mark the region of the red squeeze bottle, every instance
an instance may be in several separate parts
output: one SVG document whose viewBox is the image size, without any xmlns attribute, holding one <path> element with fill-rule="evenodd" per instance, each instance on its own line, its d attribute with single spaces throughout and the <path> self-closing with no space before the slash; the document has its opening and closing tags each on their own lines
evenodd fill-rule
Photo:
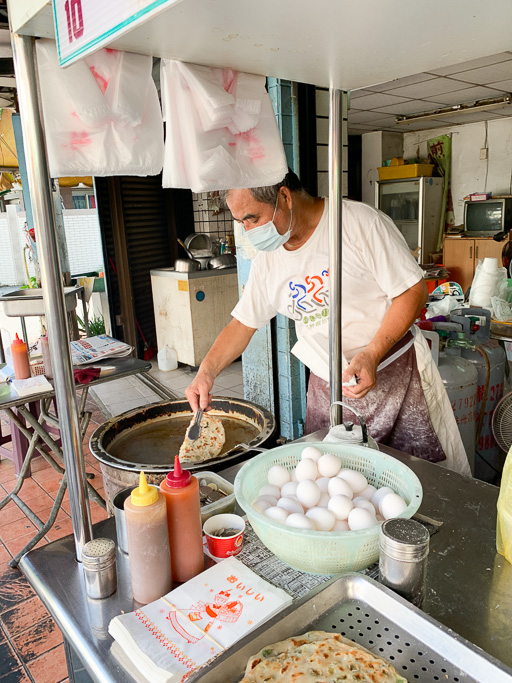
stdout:
<svg viewBox="0 0 512 683">
<path fill-rule="evenodd" d="M 19 339 L 17 332 L 15 338 L 11 344 L 11 351 L 14 371 L 16 379 L 26 379 L 31 377 L 31 375 L 27 345 L 23 340 Z"/>
<path fill-rule="evenodd" d="M 183 470 L 178 456 L 175 456 L 174 468 L 160 484 L 160 489 L 166 498 L 169 541 L 169 545 L 171 553 L 171 568 L 173 581 L 182 583 L 189 580 L 204 570 L 204 560 L 202 540 L 202 527 L 200 509 L 199 482 L 188 470 Z"/>
</svg>

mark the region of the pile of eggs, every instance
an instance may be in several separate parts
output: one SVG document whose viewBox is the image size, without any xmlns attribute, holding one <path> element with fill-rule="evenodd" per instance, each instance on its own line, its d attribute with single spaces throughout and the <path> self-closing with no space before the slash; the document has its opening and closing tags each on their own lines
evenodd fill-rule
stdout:
<svg viewBox="0 0 512 683">
<path fill-rule="evenodd" d="M 354 531 L 368 528 L 401 514 L 407 507 L 407 503 L 389 487 L 377 488 L 370 484 L 363 474 L 355 470 L 343 468 L 340 459 L 332 453 L 322 453 L 317 447 L 307 446 L 302 452 L 300 461 L 292 472 L 282 465 L 273 465 L 268 472 L 268 483 L 260 489 L 258 498 L 254 501 L 253 506 L 256 510 L 273 520 L 295 528 L 323 531 Z"/>
</svg>

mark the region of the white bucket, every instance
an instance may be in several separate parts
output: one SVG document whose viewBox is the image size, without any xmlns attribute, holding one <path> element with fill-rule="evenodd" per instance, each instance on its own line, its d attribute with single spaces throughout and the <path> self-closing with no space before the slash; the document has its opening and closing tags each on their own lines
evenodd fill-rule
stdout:
<svg viewBox="0 0 512 683">
<path fill-rule="evenodd" d="M 178 366 L 177 354 L 174 348 L 169 346 L 165 346 L 158 352 L 157 357 L 158 367 L 160 371 L 166 372 L 175 370 Z"/>
</svg>

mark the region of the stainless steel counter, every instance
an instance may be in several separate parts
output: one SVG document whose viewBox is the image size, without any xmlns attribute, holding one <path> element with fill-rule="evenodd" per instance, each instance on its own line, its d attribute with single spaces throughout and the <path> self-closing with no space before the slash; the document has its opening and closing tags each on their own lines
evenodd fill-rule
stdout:
<svg viewBox="0 0 512 683">
<path fill-rule="evenodd" d="M 482 482 L 466 479 L 441 467 L 389 449 L 384 449 L 412 468 L 423 484 L 424 496 L 419 512 L 442 523 L 440 529 L 431 537 L 426 600 L 423 608 L 430 615 L 512 668 L 512 566 L 495 551 L 495 535 L 497 488 Z M 104 601 L 90 601 L 85 595 L 81 567 L 75 562 L 73 538 L 69 537 L 33 551 L 24 557 L 20 566 L 63 632 L 64 636 L 73 646 L 94 681 L 132 681 L 131 677 L 116 662 L 110 651 L 112 641 L 107 632 L 108 623 L 113 616 L 133 609 L 126 557 L 118 554 L 119 587 L 117 593 Z M 110 519 L 95 526 L 95 535 L 115 537 L 114 520 Z M 239 465 L 228 469 L 222 475 L 232 481 L 241 465 Z M 303 439 L 308 441 L 321 440 L 321 432 Z"/>
</svg>

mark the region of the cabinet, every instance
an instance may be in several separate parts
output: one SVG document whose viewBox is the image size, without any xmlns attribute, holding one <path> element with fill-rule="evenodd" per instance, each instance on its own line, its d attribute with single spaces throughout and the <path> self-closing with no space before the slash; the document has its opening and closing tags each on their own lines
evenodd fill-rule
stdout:
<svg viewBox="0 0 512 683">
<path fill-rule="evenodd" d="M 444 178 L 419 177 L 399 180 L 378 181 L 376 189 L 376 206 L 393 220 L 405 239 L 410 250 L 414 251 L 419 247 L 420 251 L 418 260 L 423 263 L 428 263 L 429 255 L 437 250 L 441 216 Z"/>
<path fill-rule="evenodd" d="M 460 284 L 464 292 L 468 289 L 472 282 L 475 269 L 479 260 L 488 257 L 493 257 L 498 258 L 498 265 L 502 267 L 502 260 L 501 255 L 505 242 L 497 242 L 491 238 L 480 238 L 446 237 L 444 241 L 443 250 L 443 263 L 450 273 L 450 280 L 457 282 Z"/>
</svg>

